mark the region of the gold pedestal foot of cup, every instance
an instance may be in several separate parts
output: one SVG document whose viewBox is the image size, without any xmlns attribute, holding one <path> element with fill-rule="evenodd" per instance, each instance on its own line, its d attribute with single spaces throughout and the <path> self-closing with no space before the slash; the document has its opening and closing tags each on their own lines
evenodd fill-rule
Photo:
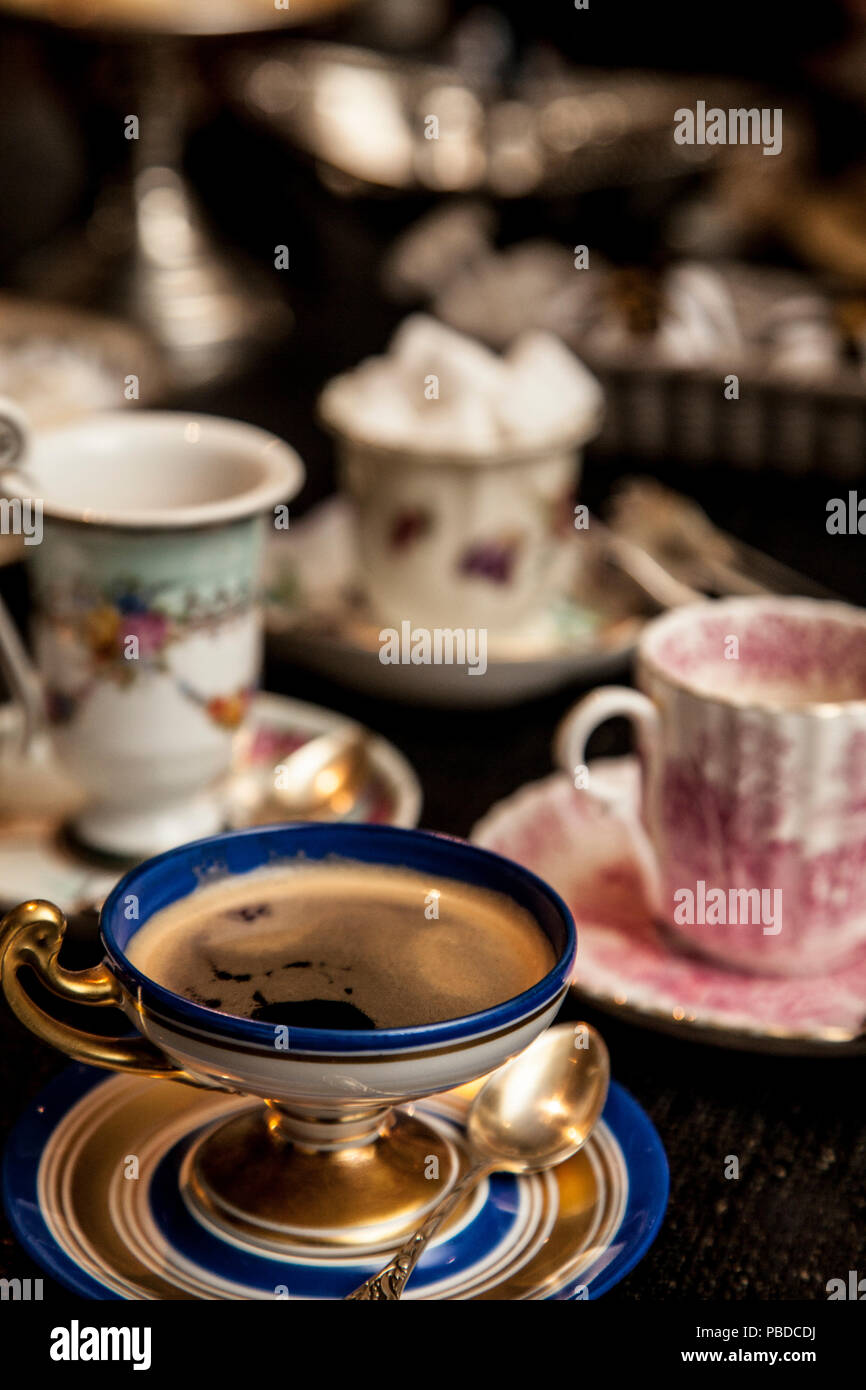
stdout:
<svg viewBox="0 0 866 1390">
<path fill-rule="evenodd" d="M 275 1106 L 247 1110 L 206 1133 L 188 1156 L 183 1173 L 184 1198 L 199 1219 L 219 1233 L 269 1251 L 285 1254 L 315 1248 L 319 1254 L 351 1247 L 370 1252 L 388 1250 L 419 1225 L 427 1214 L 455 1184 L 467 1166 L 464 1154 L 436 1126 L 405 1110 L 385 1110 L 367 1114 L 346 1138 L 344 1123 L 308 1123 Z M 322 1142 L 325 1130 L 331 1143 Z"/>
</svg>

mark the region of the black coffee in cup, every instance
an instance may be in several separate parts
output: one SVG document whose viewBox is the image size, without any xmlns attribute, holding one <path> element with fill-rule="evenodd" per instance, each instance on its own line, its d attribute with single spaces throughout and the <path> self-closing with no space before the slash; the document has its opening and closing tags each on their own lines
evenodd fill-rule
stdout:
<svg viewBox="0 0 866 1390">
<path fill-rule="evenodd" d="M 462 1016 L 497 1005 L 535 985 L 556 963 L 553 948 L 531 914 L 503 894 L 451 879 L 426 876 L 414 870 L 340 861 L 317 861 L 230 877 L 209 885 L 157 912 L 134 936 L 127 951 L 131 960 L 149 978 L 195 1003 L 233 1015 L 297 1027 L 349 1029 L 389 1028 L 428 1024 Z"/>
</svg>

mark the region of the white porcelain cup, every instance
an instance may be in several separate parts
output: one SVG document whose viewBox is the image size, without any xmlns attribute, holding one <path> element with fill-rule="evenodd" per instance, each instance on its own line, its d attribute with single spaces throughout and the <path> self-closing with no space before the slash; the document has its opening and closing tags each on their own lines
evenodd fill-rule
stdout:
<svg viewBox="0 0 866 1390">
<path fill-rule="evenodd" d="M 34 645 L 58 757 L 84 787 L 88 799 L 73 823 L 79 838 L 103 851 L 137 858 L 222 829 L 222 805 L 215 788 L 231 762 L 233 735 L 242 722 L 259 675 L 262 637 L 258 584 L 266 518 L 300 490 L 304 468 L 294 451 L 276 437 L 247 424 L 178 412 L 117 411 L 93 415 L 77 423 L 32 434 L 13 405 L 0 402 L 0 479 L 9 497 L 31 500 L 42 517 L 41 541 L 27 547 L 34 608 Z"/>
<path fill-rule="evenodd" d="M 511 629 L 539 612 L 566 585 L 574 554 L 574 502 L 587 432 L 547 444 L 487 454 L 379 446 L 336 432 L 342 486 L 356 504 L 362 581 L 374 613 L 382 622 L 397 627 L 406 619 L 423 627 Z"/>
<path fill-rule="evenodd" d="M 566 716 L 557 738 L 558 761 L 592 793 L 592 778 L 586 779 L 586 745 L 594 729 L 608 719 L 623 715 L 635 724 L 642 765 L 642 807 L 639 821 L 622 804 L 611 808 L 630 824 L 651 907 L 682 943 L 730 966 L 776 975 L 821 974 L 841 966 L 866 940 L 866 611 L 844 604 L 789 597 L 763 597 L 700 602 L 676 610 L 649 623 L 638 646 L 636 690 L 607 686 L 588 695 Z"/>
</svg>

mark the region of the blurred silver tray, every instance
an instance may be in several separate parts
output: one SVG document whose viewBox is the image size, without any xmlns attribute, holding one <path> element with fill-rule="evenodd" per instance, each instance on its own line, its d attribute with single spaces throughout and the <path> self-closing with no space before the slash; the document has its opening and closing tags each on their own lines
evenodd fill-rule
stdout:
<svg viewBox="0 0 866 1390">
<path fill-rule="evenodd" d="M 115 34 L 137 34 L 201 36 L 252 33 L 314 22 L 357 2 L 352 0 L 255 0 L 2 0 L 0 10 L 74 30 Z"/>
<path fill-rule="evenodd" d="M 613 186 L 683 175 L 728 161 L 732 152 L 724 146 L 678 145 L 673 138 L 673 112 L 700 99 L 731 104 L 754 104 L 756 92 L 738 80 L 625 71 L 570 69 L 554 60 L 547 69 L 524 68 L 513 83 L 486 82 L 460 68 L 338 44 L 293 41 L 229 62 L 228 90 L 243 110 L 317 161 L 331 184 L 342 191 L 427 189 L 442 192 L 484 191 L 503 198 Z"/>
<path fill-rule="evenodd" d="M 831 383 L 784 383 L 767 371 L 752 370 L 742 381 L 742 396 L 735 403 L 724 398 L 719 370 L 656 367 L 634 362 L 603 362 L 585 358 L 603 383 L 607 404 L 604 428 L 592 447 L 606 454 L 628 454 L 640 459 L 664 458 L 695 462 L 725 462 L 745 468 L 778 467 L 790 473 L 817 471 L 852 480 L 863 476 L 866 453 L 866 383 L 848 380 Z"/>
<path fill-rule="evenodd" d="M 663 273 L 611 265 L 593 249 L 587 269 L 576 269 L 571 250 L 547 241 L 519 243 L 499 252 L 493 244 L 490 212 L 466 203 L 426 215 L 397 240 L 382 270 L 386 291 L 405 300 L 427 299 L 436 317 L 500 350 L 521 333 L 537 328 L 558 334 L 599 377 L 606 394 L 605 426 L 593 446 L 604 453 L 732 463 L 744 467 L 779 466 L 792 473 L 817 468 L 840 477 L 861 477 L 866 450 L 866 296 L 829 288 L 815 275 L 736 260 L 697 258 L 673 261 Z"/>
</svg>

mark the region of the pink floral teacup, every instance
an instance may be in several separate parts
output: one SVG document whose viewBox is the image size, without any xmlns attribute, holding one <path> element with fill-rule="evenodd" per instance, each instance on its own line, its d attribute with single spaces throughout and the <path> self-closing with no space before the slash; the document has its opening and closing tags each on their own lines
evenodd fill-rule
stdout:
<svg viewBox="0 0 866 1390">
<path fill-rule="evenodd" d="M 626 716 L 636 726 L 643 776 L 641 820 L 631 825 L 652 908 L 682 942 L 728 965 L 769 974 L 798 975 L 839 967 L 866 939 L 866 611 L 842 604 L 795 598 L 769 597 L 708 601 L 675 610 L 648 625 L 637 651 L 637 690 L 609 686 L 591 693 L 566 717 L 557 737 L 558 758 L 579 785 L 593 787 L 586 766 L 586 744 L 594 728 L 611 717 Z"/>
<path fill-rule="evenodd" d="M 14 405 L 0 402 L 0 463 L 7 464 L 1 480 L 10 496 L 27 499 L 44 519 L 40 541 L 28 551 L 35 611 L 34 644 L 57 754 L 83 787 L 87 800 L 73 824 L 80 838 L 102 851 L 138 858 L 222 829 L 222 807 L 213 789 L 230 764 L 234 731 L 240 726 L 259 674 L 261 648 L 258 573 L 266 516 L 298 491 L 304 475 L 301 462 L 289 447 L 264 431 L 232 421 L 180 413 L 112 411 L 32 436 Z"/>
</svg>

